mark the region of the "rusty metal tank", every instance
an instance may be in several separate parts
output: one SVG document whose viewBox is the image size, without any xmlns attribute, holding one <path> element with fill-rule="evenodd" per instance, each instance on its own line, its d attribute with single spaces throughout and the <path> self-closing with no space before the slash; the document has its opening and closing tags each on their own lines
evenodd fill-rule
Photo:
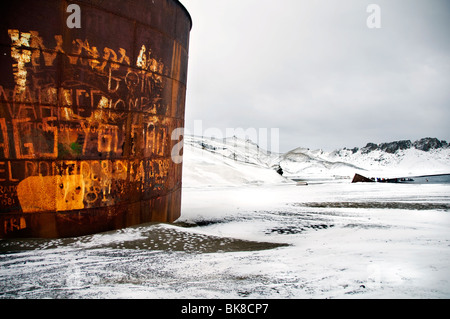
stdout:
<svg viewBox="0 0 450 319">
<path fill-rule="evenodd" d="M 172 222 L 180 216 L 182 163 L 172 160 L 172 150 L 179 148 L 183 136 L 171 137 L 173 130 L 184 127 L 184 117 L 189 37 L 192 22 L 189 13 L 177 0 L 78 0 L 74 1 L 52 0 L 7 0 L 0 3 L 0 238 L 19 237 L 33 237 L 50 238 L 77 236 L 112 230 L 148 222 Z"/>
</svg>

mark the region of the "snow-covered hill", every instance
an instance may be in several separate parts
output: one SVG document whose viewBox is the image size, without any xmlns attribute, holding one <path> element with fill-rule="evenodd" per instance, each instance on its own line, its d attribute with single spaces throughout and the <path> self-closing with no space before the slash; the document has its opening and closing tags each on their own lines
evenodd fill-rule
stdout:
<svg viewBox="0 0 450 319">
<path fill-rule="evenodd" d="M 364 171 L 364 169 L 355 165 L 348 161 L 346 161 L 342 158 L 334 157 L 327 153 L 321 150 L 311 150 L 302 148 L 298 148 L 279 156 L 278 160 L 285 176 L 296 178 L 312 179 L 316 178 L 320 179 L 325 178 L 346 178 L 355 174 L 355 172 L 359 172 Z"/>
<path fill-rule="evenodd" d="M 193 136 L 184 136 L 183 163 L 183 187 L 190 187 L 234 186 L 247 185 L 277 184 L 291 181 L 279 175 L 272 167 L 278 159 L 277 155 L 274 156 L 249 140 L 245 141 L 237 138 L 217 139 L 202 138 Z"/>
<path fill-rule="evenodd" d="M 310 180 L 319 179 L 343 179 L 352 178 L 357 173 L 368 176 L 399 177 L 450 173 L 450 148 L 447 142 L 432 138 L 425 138 L 414 142 L 408 141 L 400 141 L 378 144 L 368 143 L 364 148 L 341 149 L 330 152 L 298 148 L 283 154 L 274 154 L 262 149 L 252 141 L 239 139 L 235 137 L 224 139 L 213 139 L 190 136 L 184 136 L 184 155 L 183 180 L 184 187 L 224 186 L 272 184 L 289 182 L 288 178 L 294 178 Z M 283 171 L 283 178 L 275 171 L 280 167 Z"/>
</svg>

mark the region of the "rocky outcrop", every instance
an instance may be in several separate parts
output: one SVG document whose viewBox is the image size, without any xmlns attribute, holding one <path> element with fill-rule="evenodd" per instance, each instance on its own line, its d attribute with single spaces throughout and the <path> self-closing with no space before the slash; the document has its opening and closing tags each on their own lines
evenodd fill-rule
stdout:
<svg viewBox="0 0 450 319">
<path fill-rule="evenodd" d="M 363 155 L 376 150 L 380 150 L 392 154 L 396 153 L 399 150 L 404 150 L 409 149 L 413 147 L 416 149 L 427 152 L 433 149 L 447 148 L 450 145 L 444 140 L 440 140 L 436 138 L 431 138 L 427 137 L 416 141 L 413 143 L 409 140 L 394 141 L 394 142 L 377 144 L 369 143 L 364 147 L 360 150 Z"/>
<path fill-rule="evenodd" d="M 423 139 L 414 142 L 413 145 L 416 149 L 424 151 L 428 151 L 432 149 L 446 148 L 448 147 L 448 143 L 447 142 L 443 140 L 439 140 L 436 138 L 421 138 Z"/>
<path fill-rule="evenodd" d="M 374 151 L 378 149 L 379 149 L 377 144 L 372 143 L 368 143 L 364 148 L 361 148 L 361 152 L 362 154 L 366 154 L 372 151 Z"/>
<path fill-rule="evenodd" d="M 383 143 L 379 145 L 379 147 L 381 150 L 392 154 L 399 150 L 405 150 L 411 148 L 412 143 L 411 142 L 410 140 L 403 140 L 399 141 L 395 141 L 390 143 Z"/>
</svg>

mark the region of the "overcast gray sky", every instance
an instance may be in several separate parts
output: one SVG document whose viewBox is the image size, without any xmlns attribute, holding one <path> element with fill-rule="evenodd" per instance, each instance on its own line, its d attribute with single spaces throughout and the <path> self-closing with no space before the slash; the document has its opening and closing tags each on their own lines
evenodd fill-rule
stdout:
<svg viewBox="0 0 450 319">
<path fill-rule="evenodd" d="M 191 14 L 193 25 L 191 32 L 186 110 L 186 129 L 194 132 L 194 120 L 202 120 L 203 131 L 212 127 L 225 132 L 225 128 L 279 128 L 280 151 L 286 151 L 299 147 L 330 150 L 344 147 L 365 146 L 367 142 L 379 143 L 403 139 L 415 140 L 424 137 L 435 137 L 450 141 L 450 1 L 446 0 L 277 0 L 180 0 Z M 381 28 L 367 28 L 367 18 L 373 13 L 365 11 L 369 4 L 378 4 L 381 9 Z"/>
</svg>

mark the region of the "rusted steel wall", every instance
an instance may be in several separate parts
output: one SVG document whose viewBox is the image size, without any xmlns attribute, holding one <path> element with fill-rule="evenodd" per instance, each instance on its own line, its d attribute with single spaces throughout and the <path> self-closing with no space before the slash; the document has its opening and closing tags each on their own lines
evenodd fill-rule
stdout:
<svg viewBox="0 0 450 319">
<path fill-rule="evenodd" d="M 86 0 L 72 1 L 50 0 L 7 0 L 0 3 L 0 237 L 60 237 L 75 236 L 120 228 L 151 221 L 171 222 L 179 217 L 181 201 L 181 164 L 174 163 L 171 158 L 172 148 L 181 141 L 171 139 L 172 130 L 184 127 L 184 115 L 189 36 L 192 21 L 185 8 L 176 0 Z M 78 5 L 80 16 L 73 16 L 77 11 L 67 9 L 70 4 Z M 71 23 L 80 21 L 79 28 Z"/>
</svg>

